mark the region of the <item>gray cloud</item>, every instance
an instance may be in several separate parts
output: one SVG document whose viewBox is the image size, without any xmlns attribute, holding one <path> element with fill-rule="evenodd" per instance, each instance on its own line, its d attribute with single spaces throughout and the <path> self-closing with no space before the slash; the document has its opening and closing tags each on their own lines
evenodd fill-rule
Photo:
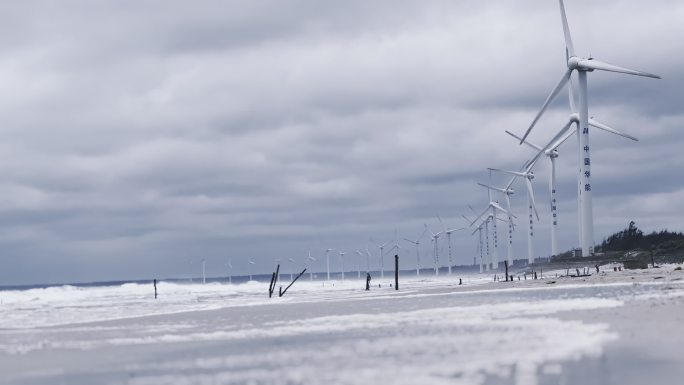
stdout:
<svg viewBox="0 0 684 385">
<path fill-rule="evenodd" d="M 450 226 L 465 225 L 459 214 L 470 214 L 468 203 L 480 210 L 486 202 L 485 190 L 474 184 L 488 179 L 486 167 L 515 168 L 534 154 L 506 136 L 504 130 L 523 132 L 563 70 L 563 39 L 556 2 L 351 1 L 337 4 L 303 1 L 163 2 L 25 2 L 0 5 L 0 200 L 1 284 L 181 276 L 199 272 L 197 261 L 207 257 L 211 274 L 224 274 L 227 257 L 232 257 L 237 271 L 245 272 L 247 256 L 257 259 L 260 271 L 267 272 L 275 257 L 294 256 L 302 260 L 309 247 L 316 256 L 329 247 L 352 250 L 387 241 L 395 236 L 418 237 L 425 223 L 438 228 L 437 214 Z M 681 162 L 683 64 L 684 5 L 672 0 L 660 0 L 647 6 L 620 1 L 567 0 L 568 15 L 578 53 L 663 75 L 661 81 L 601 73 L 590 74 L 591 115 L 640 138 L 636 143 L 599 132 L 592 136 L 597 241 L 633 218 L 647 229 L 680 228 L 682 180 L 677 164 Z M 561 147 L 558 167 L 562 249 L 577 245 L 573 138 Z M 547 164 L 539 164 L 535 186 L 541 218 L 535 243 L 538 256 L 549 253 Z M 567 117 L 567 101 L 560 97 L 530 138 L 540 144 L 551 138 Z M 476 241 L 461 233 L 453 238 L 458 263 L 472 262 Z M 524 189 L 515 185 L 514 212 L 525 218 Z M 520 225 L 515 233 L 515 255 L 526 256 L 525 232 Z M 430 244 L 425 239 L 422 252 L 427 266 Z M 494 174 L 492 183 L 502 183 L 505 178 Z"/>
</svg>

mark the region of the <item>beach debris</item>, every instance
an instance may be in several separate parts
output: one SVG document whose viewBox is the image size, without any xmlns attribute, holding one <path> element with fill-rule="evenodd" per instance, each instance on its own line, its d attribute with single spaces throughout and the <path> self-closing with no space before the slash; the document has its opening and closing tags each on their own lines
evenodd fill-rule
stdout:
<svg viewBox="0 0 684 385">
<path fill-rule="evenodd" d="M 462 285 L 462 280 L 463 279 L 459 278 L 459 285 Z"/>
<path fill-rule="evenodd" d="M 534 280 L 537 280 L 538 279 L 536 271 L 534 271 Z"/>
<path fill-rule="evenodd" d="M 555 281 L 550 281 L 546 282 L 546 284 L 554 284 L 557 282 Z"/>
<path fill-rule="evenodd" d="M 398 254 L 395 254 L 395 290 L 399 290 L 399 258 Z"/>
<path fill-rule="evenodd" d="M 282 290 L 282 286 L 280 287 L 279 292 L 279 297 L 282 297 L 293 284 L 305 273 L 307 269 L 305 267 L 302 272 L 296 277 L 293 280 L 285 289 L 286 290 Z"/>
<path fill-rule="evenodd" d="M 271 298 L 276 286 L 279 274 L 279 265 L 278 263 L 276 271 L 272 273 L 272 276 L 269 288 L 269 298 Z"/>
<path fill-rule="evenodd" d="M 157 279 L 155 279 L 153 280 L 154 290 L 154 294 L 156 300 L 157 298 Z"/>
<path fill-rule="evenodd" d="M 369 272 L 367 272 L 366 281 L 366 291 L 369 291 L 370 289 L 371 276 Z"/>
</svg>

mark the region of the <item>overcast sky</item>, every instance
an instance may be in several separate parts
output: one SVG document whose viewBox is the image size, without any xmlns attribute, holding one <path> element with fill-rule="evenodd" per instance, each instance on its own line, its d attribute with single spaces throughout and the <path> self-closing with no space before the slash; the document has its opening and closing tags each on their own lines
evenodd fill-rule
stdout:
<svg viewBox="0 0 684 385">
<path fill-rule="evenodd" d="M 225 264 L 231 256 L 237 273 L 246 273 L 248 256 L 256 259 L 256 272 L 269 273 L 274 267 L 273 259 L 293 257 L 302 264 L 309 248 L 319 261 L 314 268 L 321 271 L 326 247 L 347 250 L 348 266 L 358 266 L 353 250 L 370 246 L 377 267 L 377 243 L 403 237 L 418 238 L 425 222 L 439 229 L 438 214 L 447 226 L 462 227 L 469 203 L 479 211 L 487 204 L 486 191 L 474 183 L 488 181 L 487 167 L 516 169 L 534 152 L 515 143 L 503 130 L 523 133 L 564 69 L 564 46 L 557 0 L 417 1 L 134 1 L 14 1 L 0 6 L 0 285 L 201 275 L 200 260 L 206 258 L 209 275 L 226 275 Z M 666 228 L 684 231 L 684 111 L 684 1 L 656 0 L 650 2 L 567 0 L 566 8 L 577 54 L 662 75 L 663 81 L 594 71 L 589 77 L 590 115 L 641 139 L 638 143 L 597 131 L 592 131 L 592 167 L 596 242 L 634 220 L 646 231 Z M 560 249 L 565 250 L 578 246 L 574 138 L 558 150 Z M 536 168 L 535 191 L 541 219 L 535 232 L 535 255 L 550 254 L 547 161 Z M 529 138 L 544 145 L 564 123 L 570 110 L 564 92 Z M 468 232 L 455 233 L 452 240 L 456 263 L 472 263 L 477 241 Z M 526 218 L 524 186 L 515 184 L 514 214 Z M 526 256 L 525 225 L 518 226 L 513 245 L 518 259 Z M 414 267 L 415 248 L 404 242 L 402 268 Z M 431 267 L 430 242 L 426 236 L 421 250 L 424 267 Z M 446 260 L 446 242 L 441 243 L 442 261 Z M 492 183 L 501 184 L 506 177 L 495 175 Z"/>
</svg>

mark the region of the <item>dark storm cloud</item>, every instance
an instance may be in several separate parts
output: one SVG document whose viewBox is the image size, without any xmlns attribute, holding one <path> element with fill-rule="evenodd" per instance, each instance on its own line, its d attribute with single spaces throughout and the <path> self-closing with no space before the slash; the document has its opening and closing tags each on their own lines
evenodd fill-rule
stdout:
<svg viewBox="0 0 684 385">
<path fill-rule="evenodd" d="M 351 251 L 368 247 L 377 259 L 377 245 L 395 237 L 419 237 L 425 223 L 438 230 L 438 214 L 448 227 L 463 227 L 462 213 L 472 217 L 468 204 L 480 211 L 486 203 L 486 191 L 474 183 L 490 180 L 485 167 L 516 169 L 534 153 L 506 136 L 504 130 L 522 133 L 563 71 L 563 40 L 557 2 L 536 0 L 513 2 L 394 1 L 334 3 L 303 1 L 100 2 L 19 2 L 0 5 L 0 210 L 1 284 L 9 283 L 183 276 L 199 272 L 197 261 L 207 257 L 211 274 L 223 274 L 229 256 L 239 272 L 245 270 L 247 256 L 257 259 L 260 271 L 268 271 L 274 257 L 293 256 L 301 261 L 309 249 L 319 257 L 328 246 Z M 663 75 L 662 81 L 595 72 L 590 75 L 591 115 L 640 138 L 638 144 L 600 132 L 592 136 L 597 240 L 634 219 L 648 229 L 678 228 L 684 188 L 678 165 L 681 161 L 683 64 L 684 4 L 661 0 L 648 6 L 622 1 L 567 0 L 568 15 L 578 54 Z M 561 246 L 565 250 L 577 244 L 574 137 L 560 148 L 558 167 Z M 540 215 L 535 244 L 538 256 L 548 254 L 548 166 L 542 162 L 536 172 L 535 188 Z M 564 92 L 529 138 L 541 144 L 548 140 L 567 118 L 567 98 Z M 452 237 L 458 263 L 471 262 L 475 242 L 467 233 Z M 512 210 L 525 219 L 524 188 L 516 183 Z M 515 255 L 525 255 L 524 228 L 516 227 Z M 425 237 L 422 252 L 427 263 L 431 243 Z M 494 174 L 491 183 L 502 183 L 508 178 Z"/>
</svg>

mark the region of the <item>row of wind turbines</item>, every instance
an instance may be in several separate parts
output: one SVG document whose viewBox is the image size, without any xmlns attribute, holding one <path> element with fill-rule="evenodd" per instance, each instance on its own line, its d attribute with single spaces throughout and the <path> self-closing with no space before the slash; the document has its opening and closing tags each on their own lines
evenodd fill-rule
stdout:
<svg viewBox="0 0 684 385">
<path fill-rule="evenodd" d="M 563 0 L 559 0 L 562 25 L 564 34 L 567 70 L 548 96 L 527 130 L 521 137 L 507 130 L 506 132 L 521 144 L 525 144 L 536 151 L 536 155 L 516 171 L 489 168 L 490 175 L 492 171 L 508 174 L 512 178 L 502 187 L 477 183 L 488 190 L 489 201 L 484 211 L 471 222 L 471 227 L 475 228 L 472 234 L 478 233 L 478 248 L 480 256 L 480 271 L 484 269 L 499 269 L 497 222 L 508 223 L 507 262 L 513 264 L 512 245 L 512 238 L 515 216 L 511 213 L 510 196 L 515 192 L 511 187 L 517 179 L 523 179 L 527 190 L 528 221 L 527 225 L 528 263 L 534 262 L 534 217 L 539 221 L 532 183 L 534 176 L 533 168 L 543 156 L 550 161 L 549 187 L 550 195 L 551 255 L 558 255 L 558 214 L 556 198 L 556 160 L 559 156 L 558 147 L 575 134 L 577 141 L 577 181 L 579 226 L 578 233 L 582 256 L 591 256 L 594 252 L 593 205 L 592 200 L 590 144 L 589 137 L 590 127 L 609 132 L 636 141 L 635 137 L 621 132 L 589 116 L 588 104 L 588 73 L 598 70 L 659 79 L 657 75 L 621 67 L 596 60 L 592 57 L 584 58 L 576 55 L 568 23 Z M 545 146 L 540 146 L 530 142 L 527 138 L 553 100 L 557 97 L 567 85 L 570 111 L 568 118 L 562 127 Z M 506 208 L 501 207 L 496 199 L 492 199 L 492 191 L 502 194 L 506 203 Z M 574 85 L 573 74 L 577 76 L 578 88 Z M 490 228 L 492 236 L 493 245 L 490 249 Z M 498 216 L 499 212 L 506 215 L 503 219 Z"/>
<path fill-rule="evenodd" d="M 510 179 L 502 186 L 481 183 L 477 184 L 487 189 L 488 203 L 480 215 L 469 206 L 476 216 L 473 220 L 462 214 L 469 227 L 447 229 L 439 218 L 443 229 L 435 234 L 426 223 L 421 235 L 415 239 L 402 239 L 416 246 L 416 275 L 420 276 L 420 242 L 429 231 L 433 248 L 434 275 L 439 275 L 439 239 L 445 233 L 448 239 L 449 253 L 448 271 L 450 275 L 453 265 L 451 239 L 453 233 L 468 228 L 473 229 L 471 235 L 478 234 L 478 248 L 480 271 L 499 269 L 499 246 L 497 222 L 505 223 L 508 228 L 506 259 L 509 265 L 513 265 L 513 235 L 516 217 L 511 210 L 511 195 L 515 194 L 512 187 L 519 178 L 525 185 L 528 212 L 526 223 L 528 263 L 534 263 L 534 219 L 540 220 L 536 206 L 533 185 L 535 167 L 543 157 L 550 163 L 549 182 L 549 214 L 551 255 L 558 255 L 558 226 L 559 214 L 557 208 L 556 161 L 559 156 L 558 148 L 574 135 L 577 143 L 577 182 L 579 227 L 578 236 L 582 256 L 591 256 L 594 251 L 593 207 L 591 181 L 590 128 L 596 128 L 634 141 L 638 139 L 619 131 L 589 116 L 588 85 L 588 73 L 595 71 L 604 71 L 660 79 L 657 75 L 618 66 L 596 60 L 592 57 L 584 58 L 576 55 L 568 23 L 563 0 L 559 0 L 561 19 L 565 42 L 566 70 L 547 98 L 523 135 L 518 135 L 509 131 L 505 131 L 520 144 L 524 144 L 535 151 L 535 155 L 516 170 L 506 170 L 488 167 L 490 174 L 494 172 L 509 175 Z M 568 90 L 569 113 L 560 130 L 543 147 L 527 139 L 546 110 L 566 86 Z M 400 247 L 395 231 L 394 243 L 388 242 L 378 245 L 381 278 L 384 278 L 384 255 Z M 341 269 L 341 278 L 344 279 L 344 250 L 325 249 L 327 281 L 331 279 L 330 262 L 330 252 L 338 252 Z M 367 246 L 364 250 L 354 250 L 359 257 L 357 276 L 361 279 L 362 259 L 366 258 L 366 271 L 370 271 L 371 252 Z M 505 202 L 505 209 L 492 194 L 502 194 Z M 308 253 L 307 265 L 317 260 Z M 249 258 L 251 280 L 251 269 L 255 262 Z M 573 78 L 577 77 L 577 87 Z M 309 278 L 313 280 L 313 271 Z M 289 259 L 294 265 L 295 260 Z"/>
</svg>

